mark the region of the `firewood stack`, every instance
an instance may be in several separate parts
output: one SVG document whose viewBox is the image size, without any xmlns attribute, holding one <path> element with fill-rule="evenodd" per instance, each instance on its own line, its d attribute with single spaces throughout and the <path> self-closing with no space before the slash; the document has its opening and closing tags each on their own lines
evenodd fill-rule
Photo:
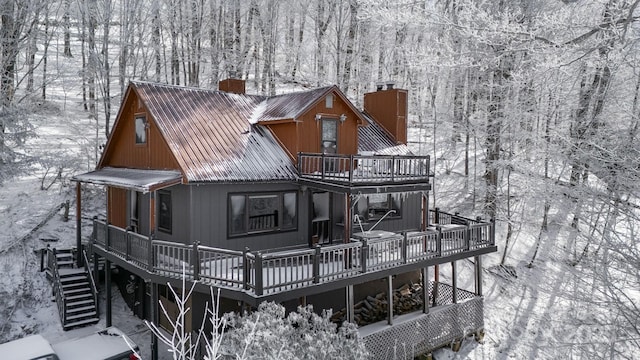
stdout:
<svg viewBox="0 0 640 360">
<path fill-rule="evenodd" d="M 355 322 L 359 327 L 387 319 L 387 312 L 388 302 L 386 293 L 382 292 L 374 296 L 368 296 L 354 305 L 354 318 Z M 421 284 L 406 284 L 394 290 L 393 295 L 394 315 L 399 315 L 415 311 L 422 309 L 423 300 L 422 297 L 422 288 Z M 333 322 L 339 324 L 346 320 L 346 308 L 343 308 L 332 315 L 331 320 Z"/>
</svg>

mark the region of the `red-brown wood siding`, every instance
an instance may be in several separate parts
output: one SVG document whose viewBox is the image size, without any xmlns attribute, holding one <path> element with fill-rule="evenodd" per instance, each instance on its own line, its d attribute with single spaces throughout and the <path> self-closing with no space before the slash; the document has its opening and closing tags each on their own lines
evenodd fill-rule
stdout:
<svg viewBox="0 0 640 360">
<path fill-rule="evenodd" d="M 101 162 L 101 167 L 111 166 L 112 167 L 122 167 L 144 169 L 156 169 L 160 170 L 167 169 L 176 170 L 180 171 L 180 167 L 171 152 L 168 145 L 162 136 L 154 120 L 147 112 L 145 107 L 139 103 L 138 99 L 134 91 L 131 91 L 116 122 L 116 127 L 114 128 L 104 156 Z M 148 124 L 147 137 L 147 142 L 144 144 L 136 144 L 135 137 L 135 115 L 145 115 Z"/>
<path fill-rule="evenodd" d="M 407 111 L 407 91 L 402 89 L 391 89 L 364 94 L 364 109 L 370 115 L 390 133 L 398 143 L 407 144 L 407 127 L 406 123 Z"/>
<path fill-rule="evenodd" d="M 342 114 L 346 115 L 346 120 L 342 123 L 338 121 L 338 133 L 337 152 L 340 154 L 357 154 L 358 144 L 358 117 L 346 103 L 341 100 L 339 96 L 333 93 L 334 99 L 332 108 L 326 108 L 326 103 L 324 98 L 300 117 L 296 123 L 279 124 L 269 125 L 270 129 L 283 146 L 285 146 L 289 153 L 296 159 L 298 152 L 304 152 L 317 153 L 321 152 L 321 122 L 315 120 L 316 114 L 320 114 L 324 118 L 332 118 L 338 120 L 340 116 Z"/>
<path fill-rule="evenodd" d="M 108 199 L 109 223 L 122 228 L 126 228 L 128 226 L 127 221 L 127 210 L 127 191 L 123 189 L 108 187 L 107 189 L 108 195 Z"/>
</svg>

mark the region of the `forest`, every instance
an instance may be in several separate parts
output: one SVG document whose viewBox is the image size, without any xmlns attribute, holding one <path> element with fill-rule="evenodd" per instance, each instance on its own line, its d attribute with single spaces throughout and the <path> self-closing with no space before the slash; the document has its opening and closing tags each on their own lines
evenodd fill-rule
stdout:
<svg viewBox="0 0 640 360">
<path fill-rule="evenodd" d="M 488 271 L 512 282 L 528 270 L 545 267 L 539 274 L 547 282 L 566 281 L 553 290 L 565 294 L 534 321 L 524 320 L 524 327 L 544 326 L 545 319 L 571 320 L 574 335 L 579 325 L 582 334 L 554 343 L 554 356 L 633 358 L 640 350 L 640 246 L 634 235 L 640 230 L 640 95 L 639 0 L 181 0 L 0 0 L 0 182 L 16 176 L 37 164 L 61 177 L 93 167 L 115 118 L 124 91 L 130 79 L 215 89 L 219 80 L 232 77 L 246 79 L 249 93 L 270 94 L 335 84 L 359 107 L 364 93 L 384 81 L 409 90 L 410 144 L 416 153 L 431 155 L 435 174 L 432 204 L 497 221 L 499 254 L 490 262 Z M 36 131 L 29 114 L 46 112 L 51 103 L 60 103 L 61 94 L 78 101 L 65 103 L 93 125 L 85 130 L 93 140 L 74 163 L 66 156 L 45 161 L 30 154 L 24 146 Z M 563 264 L 555 274 L 549 274 L 548 262 Z"/>
</svg>

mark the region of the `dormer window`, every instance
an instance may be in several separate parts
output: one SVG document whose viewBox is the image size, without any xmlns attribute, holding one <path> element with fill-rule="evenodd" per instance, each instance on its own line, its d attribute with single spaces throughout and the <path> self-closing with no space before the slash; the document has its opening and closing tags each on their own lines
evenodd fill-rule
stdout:
<svg viewBox="0 0 640 360">
<path fill-rule="evenodd" d="M 325 99 L 325 107 L 329 109 L 332 108 L 333 108 L 333 101 L 334 99 L 333 94 L 328 94 Z"/>
<path fill-rule="evenodd" d="M 137 115 L 135 118 L 135 143 L 138 144 L 146 144 L 147 140 L 147 125 L 146 116 L 144 115 Z"/>
</svg>

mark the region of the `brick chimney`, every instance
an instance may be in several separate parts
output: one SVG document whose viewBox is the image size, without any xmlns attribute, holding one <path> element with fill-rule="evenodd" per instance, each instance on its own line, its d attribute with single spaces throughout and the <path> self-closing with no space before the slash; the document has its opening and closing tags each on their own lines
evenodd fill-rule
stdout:
<svg viewBox="0 0 640 360">
<path fill-rule="evenodd" d="M 245 94 L 245 81 L 240 79 L 233 78 L 229 78 L 224 80 L 219 81 L 219 90 L 226 92 L 240 94 Z"/>
<path fill-rule="evenodd" d="M 383 85 L 377 83 L 377 91 L 364 94 L 364 111 L 386 130 L 390 133 L 398 144 L 407 144 L 407 131 L 408 95 L 407 90 L 401 89 L 394 89 L 394 82 L 386 82 L 387 88 L 383 89 Z"/>
</svg>

